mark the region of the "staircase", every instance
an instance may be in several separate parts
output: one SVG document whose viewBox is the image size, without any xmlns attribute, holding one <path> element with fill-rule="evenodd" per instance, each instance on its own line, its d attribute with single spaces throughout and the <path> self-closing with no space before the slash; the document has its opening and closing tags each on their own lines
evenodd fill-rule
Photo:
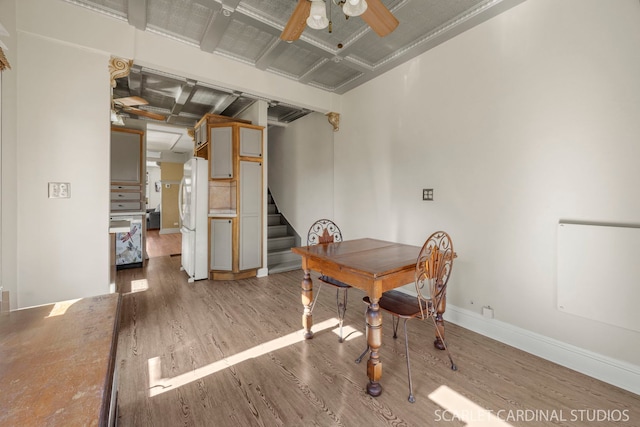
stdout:
<svg viewBox="0 0 640 427">
<path fill-rule="evenodd" d="M 269 274 L 293 270 L 301 268 L 301 256 L 291 253 L 291 248 L 297 246 L 300 240 L 292 229 L 287 223 L 286 219 L 279 213 L 270 193 L 268 195 L 268 234 L 267 247 L 268 257 L 267 261 Z"/>
</svg>

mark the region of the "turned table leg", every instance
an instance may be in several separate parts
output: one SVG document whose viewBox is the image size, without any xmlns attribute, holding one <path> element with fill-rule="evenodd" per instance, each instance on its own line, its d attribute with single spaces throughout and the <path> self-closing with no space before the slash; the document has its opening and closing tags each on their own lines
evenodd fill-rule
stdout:
<svg viewBox="0 0 640 427">
<path fill-rule="evenodd" d="M 367 319 L 367 333 L 368 345 L 370 349 L 370 356 L 367 365 L 367 374 L 369 378 L 369 382 L 366 388 L 369 395 L 376 397 L 382 393 L 382 388 L 379 382 L 382 374 L 382 363 L 379 356 L 379 349 L 381 345 L 382 335 L 382 315 L 378 303 L 378 299 L 371 298 L 366 317 Z"/>
<path fill-rule="evenodd" d="M 312 316 L 311 305 L 313 300 L 312 281 L 310 275 L 310 270 L 304 270 L 304 277 L 301 283 L 301 298 L 303 306 L 302 324 L 304 331 L 304 338 L 309 339 L 313 338 L 313 333 L 311 329 L 313 323 L 312 320 Z"/>
</svg>

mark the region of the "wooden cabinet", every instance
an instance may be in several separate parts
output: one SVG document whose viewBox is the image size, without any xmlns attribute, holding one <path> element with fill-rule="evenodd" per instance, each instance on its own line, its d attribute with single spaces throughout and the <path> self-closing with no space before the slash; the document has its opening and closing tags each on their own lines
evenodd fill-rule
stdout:
<svg viewBox="0 0 640 427">
<path fill-rule="evenodd" d="M 262 131 L 258 129 L 251 128 L 245 127 L 239 127 L 240 151 L 240 156 L 257 157 L 262 157 Z"/>
<path fill-rule="evenodd" d="M 143 131 L 113 127 L 111 131 L 111 176 L 110 211 L 115 212 L 139 212 L 145 209 L 143 171 Z"/>
<path fill-rule="evenodd" d="M 126 183 L 139 184 L 142 182 L 143 132 L 141 131 L 122 128 L 111 128 L 111 177 L 110 179 L 112 183 Z"/>
<path fill-rule="evenodd" d="M 194 139 L 195 143 L 194 152 L 194 156 L 206 159 L 209 159 L 209 143 L 210 129 L 209 125 L 221 123 L 236 123 L 251 124 L 250 121 L 232 118 L 230 117 L 213 114 L 207 114 L 196 123 L 194 130 Z"/>
<path fill-rule="evenodd" d="M 233 267 L 232 261 L 233 259 L 233 219 L 210 219 L 210 270 L 232 271 Z"/>
<path fill-rule="evenodd" d="M 210 129 L 210 139 L 212 142 L 210 146 L 211 155 L 210 160 L 210 178 L 215 179 L 219 179 L 234 178 L 233 162 L 234 157 L 233 148 L 233 126 L 225 126 Z"/>
<path fill-rule="evenodd" d="M 214 280 L 231 280 L 255 276 L 258 269 L 262 267 L 263 165 L 262 158 L 263 140 L 263 128 L 246 123 L 235 122 L 215 123 L 205 122 L 208 129 L 207 144 L 207 157 L 209 161 L 209 197 L 210 219 L 209 223 L 210 243 L 209 247 L 210 265 L 210 278 Z"/>
<path fill-rule="evenodd" d="M 262 164 L 254 161 L 246 161 L 242 160 L 240 163 L 240 189 L 239 224 L 240 233 L 239 240 L 239 269 L 244 270 L 254 268 L 260 268 L 262 264 L 261 254 L 262 232 Z"/>
</svg>

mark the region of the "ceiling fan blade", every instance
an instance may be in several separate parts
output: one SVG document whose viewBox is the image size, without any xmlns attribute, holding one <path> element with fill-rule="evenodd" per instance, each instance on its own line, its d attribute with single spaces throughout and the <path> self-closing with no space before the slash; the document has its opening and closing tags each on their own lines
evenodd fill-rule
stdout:
<svg viewBox="0 0 640 427">
<path fill-rule="evenodd" d="M 140 109 L 133 107 L 124 107 L 123 109 L 124 111 L 135 115 L 142 116 L 156 120 L 159 120 L 164 121 L 166 118 L 166 116 L 162 114 L 152 112 Z"/>
<path fill-rule="evenodd" d="M 300 37 L 306 26 L 306 20 L 309 16 L 311 7 L 311 2 L 308 0 L 298 0 L 298 3 L 283 31 L 279 38 L 285 41 L 295 41 Z"/>
<path fill-rule="evenodd" d="M 380 37 L 384 37 L 394 31 L 399 24 L 399 22 L 395 16 L 385 7 L 381 0 L 367 0 L 368 7 L 361 17 Z"/>
<path fill-rule="evenodd" d="M 116 103 L 120 105 L 128 107 L 140 105 L 147 105 L 148 101 L 140 97 L 134 96 L 129 96 L 131 97 L 126 97 L 114 99 L 114 103 Z"/>
</svg>

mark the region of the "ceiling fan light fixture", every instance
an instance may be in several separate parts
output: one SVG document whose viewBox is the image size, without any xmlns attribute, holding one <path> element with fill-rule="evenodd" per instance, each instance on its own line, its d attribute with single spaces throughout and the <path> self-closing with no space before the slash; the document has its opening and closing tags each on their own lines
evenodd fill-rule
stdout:
<svg viewBox="0 0 640 427">
<path fill-rule="evenodd" d="M 329 25 L 329 21 L 327 17 L 326 10 L 326 6 L 324 0 L 311 0 L 311 5 L 310 14 L 306 22 L 309 27 L 315 29 L 324 29 Z"/>
<path fill-rule="evenodd" d="M 366 0 L 346 0 L 343 6 L 343 13 L 348 16 L 360 16 L 366 11 L 368 6 Z"/>
</svg>

